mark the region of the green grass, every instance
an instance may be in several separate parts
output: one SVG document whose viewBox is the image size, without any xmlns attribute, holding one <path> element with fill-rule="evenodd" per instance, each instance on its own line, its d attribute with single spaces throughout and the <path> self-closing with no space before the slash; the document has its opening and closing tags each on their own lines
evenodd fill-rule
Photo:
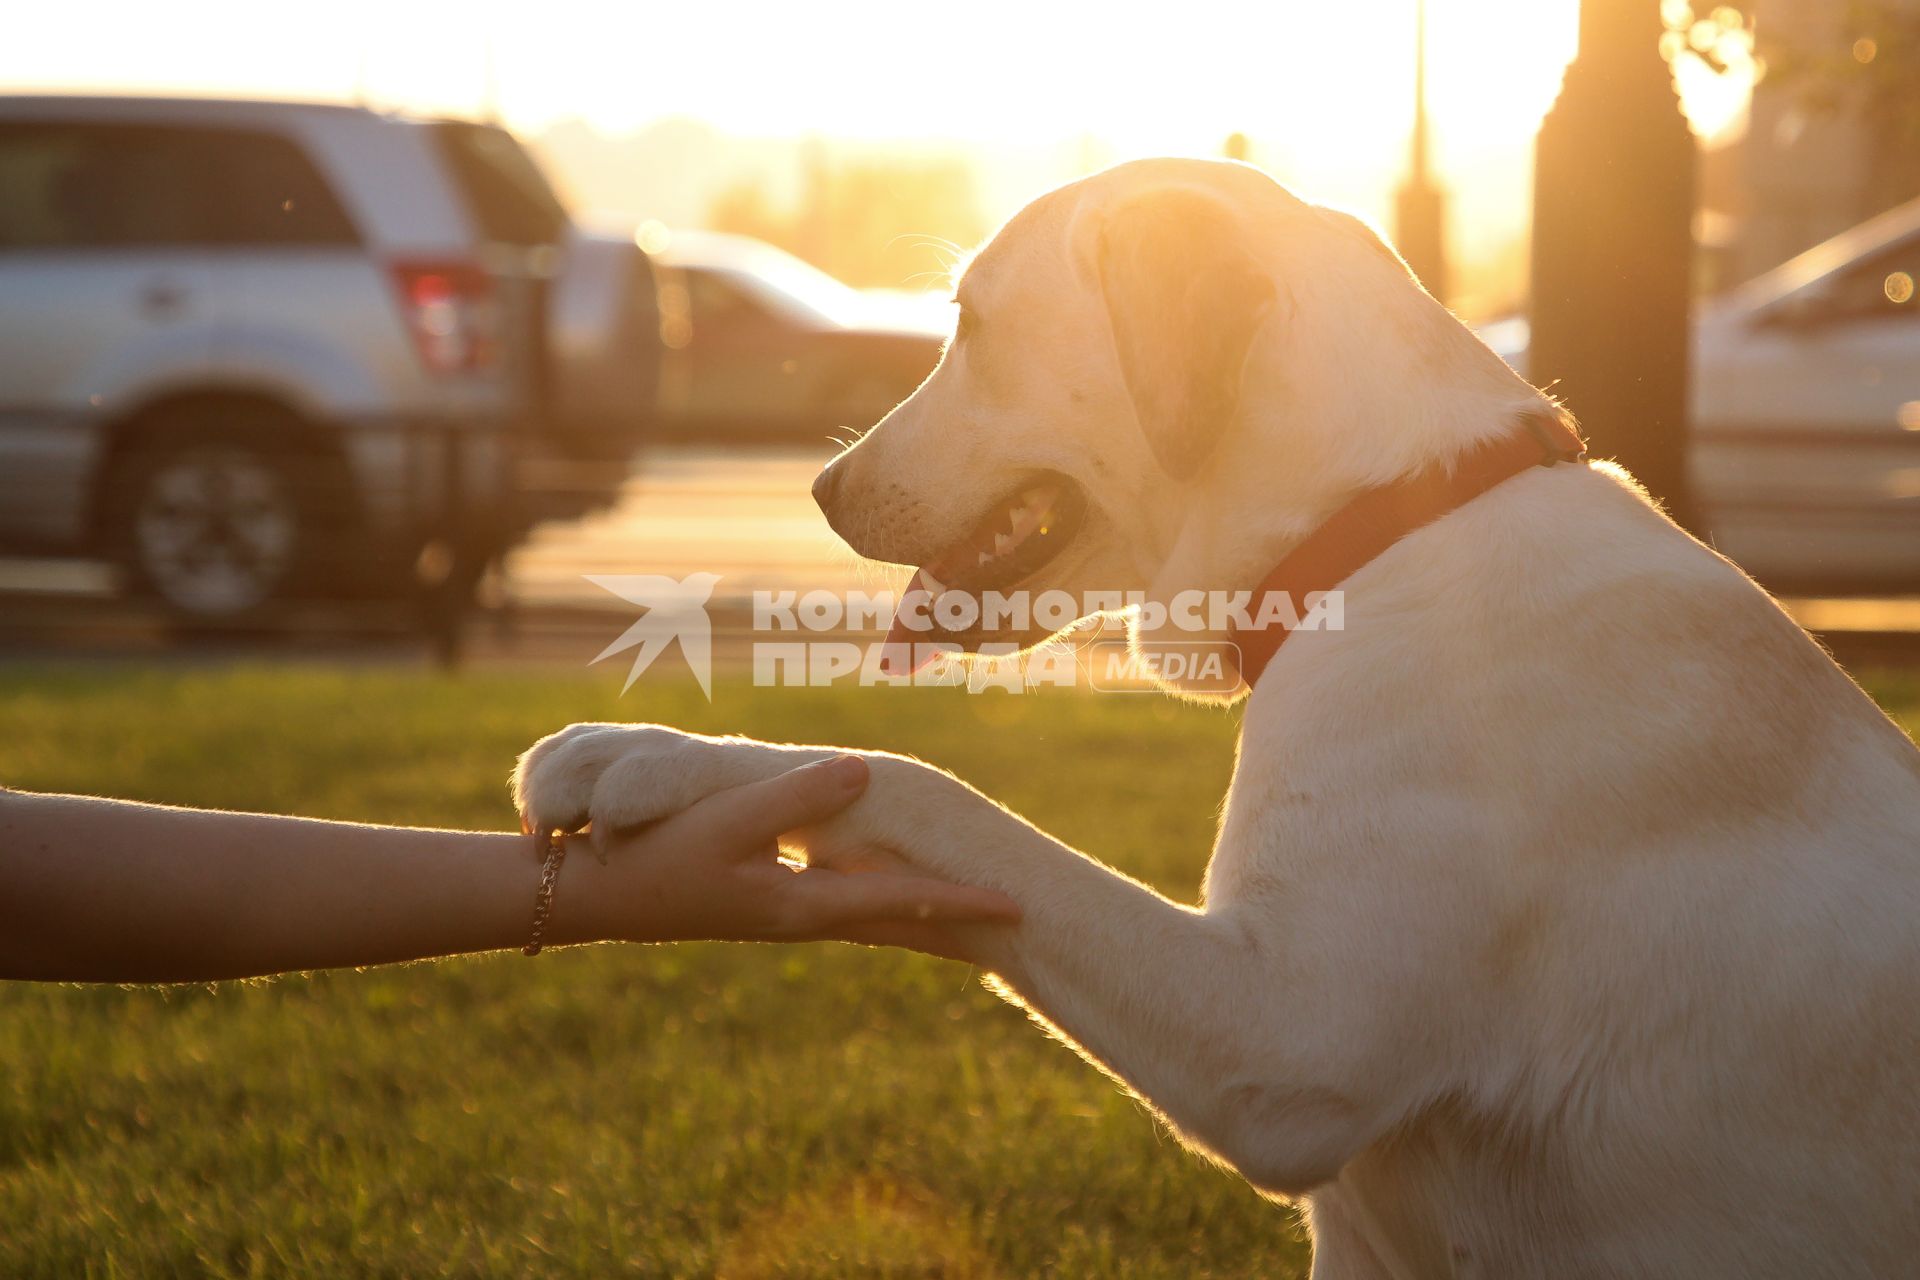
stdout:
<svg viewBox="0 0 1920 1280">
<path fill-rule="evenodd" d="M 982 990 L 964 967 L 903 953 L 824 945 L 793 948 L 689 946 L 581 949 L 199 989 L 0 987 L 0 1275 L 642 1275 L 756 1277 L 1276 1276 L 1302 1273 L 1307 1253 L 1293 1216 L 1180 1149 L 1109 1082 Z M 1231 762 L 1234 719 L 1150 696 L 968 695 L 958 690 L 719 689 L 710 708 L 688 681 L 616 697 L 604 680 L 516 673 L 454 677 L 306 668 L 140 671 L 0 671 L 0 778 L 9 786 L 414 824 L 511 827 L 504 780 L 513 756 L 537 735 L 576 719 L 625 718 L 910 751 L 949 767 L 1073 841 L 1184 897 L 1194 894 Z"/>
<path fill-rule="evenodd" d="M 1107 1081 L 983 992 L 960 966 L 890 951 L 690 945 L 495 957 L 205 989 L 0 988 L 0 1275 L 639 1275 L 753 1277 L 1295 1276 L 1308 1256 L 1294 1216 L 1181 1150 Z M 579 718 L 623 718 L 910 751 L 949 767 L 1062 836 L 1184 898 L 1194 894 L 1230 767 L 1234 718 L 1149 696 L 967 695 L 957 690 L 718 690 L 710 708 L 689 685 L 643 686 L 619 702 L 604 681 L 520 673 L 444 678 L 404 673 L 280 668 L 227 671 L 0 671 L 0 777 L 7 785 L 370 820 L 499 828 L 511 825 L 503 784 L 512 756 L 538 734 Z M 1889 678 L 1873 686 L 1912 731 L 1920 720 L 1920 682 Z"/>
</svg>

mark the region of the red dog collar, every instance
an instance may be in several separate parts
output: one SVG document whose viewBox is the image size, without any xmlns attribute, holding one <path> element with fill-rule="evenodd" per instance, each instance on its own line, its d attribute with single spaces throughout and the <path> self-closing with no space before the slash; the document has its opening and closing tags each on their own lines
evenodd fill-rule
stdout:
<svg viewBox="0 0 1920 1280">
<path fill-rule="evenodd" d="M 1281 560 L 1254 591 L 1252 614 L 1269 593 L 1284 592 L 1296 609 L 1303 608 L 1307 594 L 1332 590 L 1404 536 L 1436 520 L 1530 467 L 1584 461 L 1587 449 L 1575 430 L 1558 415 L 1533 411 L 1522 418 L 1517 429 L 1398 482 L 1361 492 L 1325 521 Z M 1292 631 L 1279 623 L 1260 627 L 1230 626 L 1230 637 L 1238 647 L 1241 676 L 1250 689 Z"/>
</svg>

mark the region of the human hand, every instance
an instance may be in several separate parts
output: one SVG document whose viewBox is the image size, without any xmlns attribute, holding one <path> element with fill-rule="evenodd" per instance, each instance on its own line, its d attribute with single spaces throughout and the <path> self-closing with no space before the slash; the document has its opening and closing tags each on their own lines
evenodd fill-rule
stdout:
<svg viewBox="0 0 1920 1280">
<path fill-rule="evenodd" d="M 1003 894 L 934 878 L 879 847 L 838 850 L 830 865 L 799 866 L 779 856 L 782 836 L 826 822 L 859 798 L 869 785 L 869 764 L 858 756 L 837 755 L 815 760 L 708 793 L 682 810 L 618 831 L 596 811 L 590 838 L 606 859 L 576 858 L 566 864 L 553 911 L 556 940 L 668 941 L 697 939 L 791 941 L 832 939 L 899 946 L 956 959 L 967 955 L 952 925 L 1017 921 L 1019 907 Z M 547 821 L 552 809 L 529 808 L 522 821 L 543 830 L 578 824 Z"/>
</svg>

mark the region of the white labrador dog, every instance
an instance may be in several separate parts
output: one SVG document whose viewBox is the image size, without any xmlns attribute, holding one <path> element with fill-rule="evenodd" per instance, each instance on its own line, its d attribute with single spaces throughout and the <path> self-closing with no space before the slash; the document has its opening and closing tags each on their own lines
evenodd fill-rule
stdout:
<svg viewBox="0 0 1920 1280">
<path fill-rule="evenodd" d="M 1022 925 L 982 930 L 971 944 L 1012 998 L 1154 1108 L 1177 1133 L 1274 1196 L 1306 1198 L 1319 1276 L 1888 1276 L 1920 1273 L 1920 753 L 1740 570 L 1676 529 L 1615 467 L 1531 468 L 1400 540 L 1344 580 L 1346 629 L 1295 633 L 1256 682 L 1201 908 L 1176 904 L 1052 839 L 935 768 L 878 755 L 868 797 L 809 841 L 826 851 L 875 841 L 948 878 L 1004 889 L 1024 905 Z M 957 337 L 929 381 L 827 472 L 816 492 L 855 549 L 884 561 L 977 566 L 976 584 L 1149 593 L 1248 588 L 1353 494 L 1439 465 L 1550 406 L 1419 288 L 1394 255 L 1355 220 L 1296 200 L 1255 169 L 1172 159 L 1128 164 L 1048 194 L 1015 217 L 964 272 Z M 521 760 L 516 797 L 537 825 L 634 824 L 820 753 L 657 728 L 582 725 L 545 739 Z M 1044 539 L 1022 533 L 1037 506 L 1053 509 Z"/>
</svg>

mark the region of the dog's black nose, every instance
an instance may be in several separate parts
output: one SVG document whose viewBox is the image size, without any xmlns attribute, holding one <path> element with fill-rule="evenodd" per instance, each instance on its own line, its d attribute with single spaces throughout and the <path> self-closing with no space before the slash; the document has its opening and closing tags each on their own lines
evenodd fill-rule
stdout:
<svg viewBox="0 0 1920 1280">
<path fill-rule="evenodd" d="M 832 503 L 841 472 L 840 468 L 833 464 L 829 464 L 818 475 L 811 488 L 812 496 L 821 510 L 831 518 L 832 512 Z"/>
</svg>

